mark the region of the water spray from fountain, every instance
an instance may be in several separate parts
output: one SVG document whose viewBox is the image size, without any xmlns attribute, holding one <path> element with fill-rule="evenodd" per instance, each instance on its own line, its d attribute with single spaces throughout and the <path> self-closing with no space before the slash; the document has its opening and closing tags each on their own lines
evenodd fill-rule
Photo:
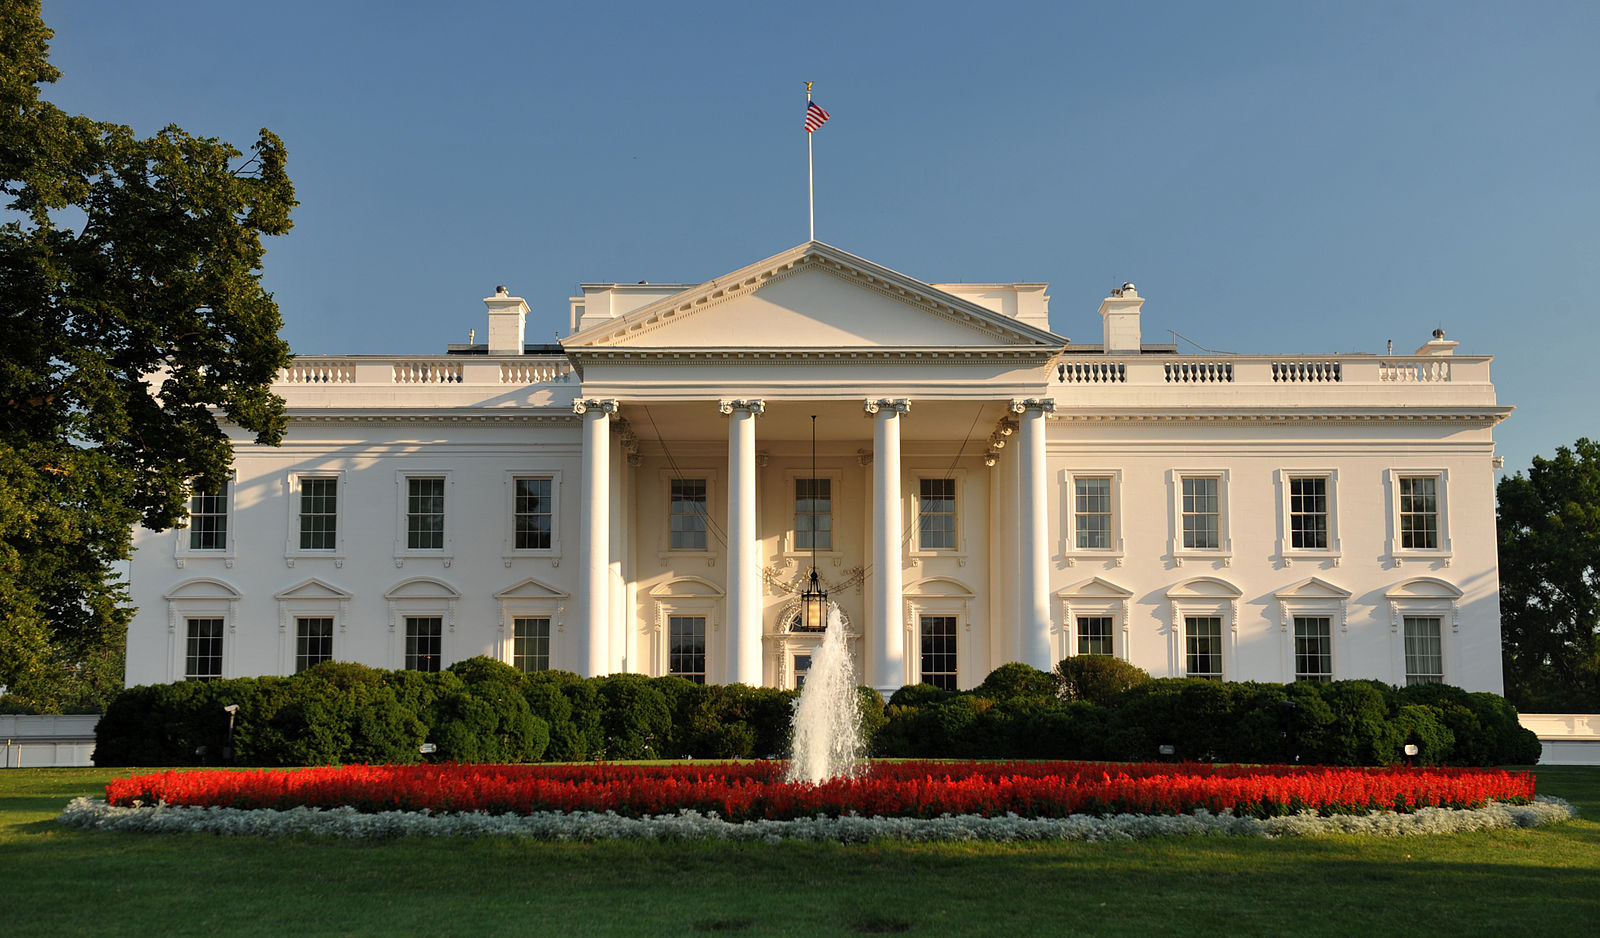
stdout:
<svg viewBox="0 0 1600 938">
<path fill-rule="evenodd" d="M 809 533 L 812 559 L 807 588 L 801 593 L 801 626 L 808 631 L 824 630 L 824 638 L 812 661 L 792 725 L 793 742 L 786 781 L 816 784 L 855 773 L 863 758 L 859 733 L 859 701 L 843 618 L 821 585 L 816 565 L 818 531 L 814 522 Z M 811 486 L 816 487 L 816 415 L 811 416 Z M 814 499 L 818 496 L 814 488 L 808 493 Z"/>
<path fill-rule="evenodd" d="M 823 641 L 813 659 L 794 717 L 792 750 L 785 781 L 816 784 L 835 778 L 851 776 L 863 765 L 863 747 L 859 736 L 860 703 L 845 625 L 837 607 L 830 607 Z"/>
</svg>

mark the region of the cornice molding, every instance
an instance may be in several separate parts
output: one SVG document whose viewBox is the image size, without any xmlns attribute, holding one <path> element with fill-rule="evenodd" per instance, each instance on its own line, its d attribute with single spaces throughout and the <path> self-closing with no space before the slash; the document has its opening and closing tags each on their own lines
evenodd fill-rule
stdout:
<svg viewBox="0 0 1600 938">
<path fill-rule="evenodd" d="M 1164 423 L 1185 422 L 1227 424 L 1366 423 L 1445 422 L 1491 427 L 1508 417 L 1511 408 L 1470 411 L 1399 411 L 1369 412 L 1351 411 L 1339 412 L 1275 411 L 1271 412 L 1209 411 L 1186 412 L 1176 409 L 1156 412 L 1120 413 L 1069 411 L 1056 410 L 1053 416 L 1056 421 L 1071 423 Z"/>
<path fill-rule="evenodd" d="M 576 414 L 501 413 L 460 413 L 420 411 L 406 414 L 352 413 L 329 414 L 325 413 L 297 413 L 291 411 L 288 416 L 291 424 L 378 424 L 399 426 L 444 423 L 497 424 L 514 424 L 559 427 L 577 426 L 582 421 Z"/>
<path fill-rule="evenodd" d="M 943 365 L 981 363 L 1038 366 L 1047 365 L 1059 351 L 1050 347 L 1004 347 L 843 348 L 835 349 L 608 347 L 584 347 L 571 349 L 573 361 L 588 364 L 600 362 L 619 362 L 671 365 L 726 365 L 761 364 L 846 365 L 868 363 L 886 365 Z"/>
</svg>

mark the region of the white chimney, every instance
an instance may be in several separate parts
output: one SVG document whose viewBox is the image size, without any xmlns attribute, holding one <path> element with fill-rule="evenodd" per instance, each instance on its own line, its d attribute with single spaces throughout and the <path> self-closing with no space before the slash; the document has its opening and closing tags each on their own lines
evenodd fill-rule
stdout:
<svg viewBox="0 0 1600 938">
<path fill-rule="evenodd" d="M 1433 330 L 1432 340 L 1422 345 L 1415 354 L 1419 356 L 1433 356 L 1452 355 L 1455 349 L 1460 343 L 1453 340 L 1447 340 L 1443 328 Z"/>
<path fill-rule="evenodd" d="M 506 286 L 497 286 L 495 295 L 484 299 L 488 312 L 489 325 L 488 332 L 488 351 L 490 355 L 521 355 L 524 351 L 524 335 L 525 317 L 530 309 L 523 298 L 508 295 Z"/>
<path fill-rule="evenodd" d="M 1140 350 L 1141 338 L 1139 318 L 1144 299 L 1139 296 L 1135 284 L 1127 282 L 1119 289 L 1113 290 L 1111 296 L 1103 300 L 1098 311 L 1103 321 L 1103 351 L 1108 354 L 1136 353 Z"/>
</svg>

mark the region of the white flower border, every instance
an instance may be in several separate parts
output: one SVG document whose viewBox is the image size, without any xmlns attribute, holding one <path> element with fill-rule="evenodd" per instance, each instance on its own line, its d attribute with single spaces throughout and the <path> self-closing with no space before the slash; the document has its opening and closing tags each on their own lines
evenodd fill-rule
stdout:
<svg viewBox="0 0 1600 938">
<path fill-rule="evenodd" d="M 853 816 L 735 822 L 689 810 L 673 815 L 636 818 L 593 812 L 514 814 L 402 812 L 362 813 L 349 806 L 330 809 L 299 807 L 288 810 L 174 806 L 115 807 L 99 799 L 75 798 L 57 820 L 79 829 L 153 833 L 201 833 L 248 836 L 317 836 L 369 840 L 416 836 L 453 837 L 501 837 L 548 841 L 591 841 L 610 840 L 667 841 L 710 840 L 779 842 L 789 840 L 861 843 L 872 841 L 987 841 L 991 842 L 1068 841 L 1092 842 L 1178 836 L 1314 837 L 1341 834 L 1400 836 L 1458 833 L 1475 830 L 1533 827 L 1570 820 L 1577 812 L 1563 799 L 1540 796 L 1529 806 L 1496 802 L 1471 810 L 1424 808 L 1408 815 L 1391 812 L 1323 817 L 1310 813 L 1264 820 L 1198 811 L 1187 816 L 1119 815 L 1104 818 L 1077 814 L 1064 818 L 984 817 L 976 815 L 944 816 L 932 819 Z"/>
</svg>

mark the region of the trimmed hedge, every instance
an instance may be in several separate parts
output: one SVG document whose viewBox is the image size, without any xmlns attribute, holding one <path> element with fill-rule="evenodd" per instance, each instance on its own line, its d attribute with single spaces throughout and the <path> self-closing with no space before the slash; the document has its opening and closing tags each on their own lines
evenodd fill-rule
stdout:
<svg viewBox="0 0 1600 938">
<path fill-rule="evenodd" d="M 1537 738 L 1518 724 L 1515 711 L 1502 697 L 1441 685 L 1395 688 L 1377 681 L 1298 682 L 1288 685 L 1191 679 L 1155 679 L 1126 663 L 1097 655 L 1064 660 L 1051 675 L 1016 663 L 1004 665 L 970 692 L 947 692 L 924 684 L 906 686 L 894 694 L 886 711 L 887 723 L 873 738 L 872 754 L 889 757 L 1033 758 L 1144 761 L 1165 758 L 1177 761 L 1351 765 L 1433 764 L 1444 765 L 1519 765 L 1536 763 L 1541 752 Z M 1035 692 L 1053 679 L 1054 692 L 1046 697 Z M 1407 745 L 1417 746 L 1417 756 L 1405 756 Z"/>
<path fill-rule="evenodd" d="M 476 656 L 439 673 L 382 670 L 347 662 L 327 662 L 290 677 L 267 677 L 143 686 L 127 689 L 110 703 L 97 728 L 96 765 L 212 765 L 226 763 L 261 766 L 419 762 L 424 743 L 432 743 L 431 761 L 500 763 L 672 758 L 760 758 L 787 754 L 795 692 L 739 685 L 701 686 L 678 677 L 652 678 L 628 673 L 593 679 L 558 670 L 523 675 L 500 661 Z M 862 721 L 870 733 L 885 721 L 882 699 L 865 691 Z M 230 752 L 226 705 L 238 704 Z"/>
<path fill-rule="evenodd" d="M 233 764 L 269 766 L 418 762 L 425 742 L 434 761 L 511 762 L 681 758 L 761 758 L 787 755 L 797 692 L 737 685 L 697 685 L 681 678 L 623 674 L 591 679 L 556 670 L 525 675 L 496 660 L 480 657 L 457 663 L 444 672 L 387 671 L 347 662 L 326 662 L 297 675 L 134 687 L 115 697 L 97 727 L 97 766 Z M 1002 666 L 974 690 L 953 693 L 925 684 L 903 686 L 886 704 L 875 691 L 861 687 L 862 731 L 874 755 L 919 758 L 1066 759 L 1387 765 L 1407 761 L 1406 745 L 1418 746 L 1418 764 L 1473 765 L 1533 764 L 1541 750 L 1504 698 L 1441 684 L 1395 688 L 1373 681 L 1280 684 L 1151 678 L 1121 661 L 1088 656 L 1063 662 L 1052 674 L 1014 663 Z M 225 705 L 238 704 L 230 753 Z"/>
</svg>

